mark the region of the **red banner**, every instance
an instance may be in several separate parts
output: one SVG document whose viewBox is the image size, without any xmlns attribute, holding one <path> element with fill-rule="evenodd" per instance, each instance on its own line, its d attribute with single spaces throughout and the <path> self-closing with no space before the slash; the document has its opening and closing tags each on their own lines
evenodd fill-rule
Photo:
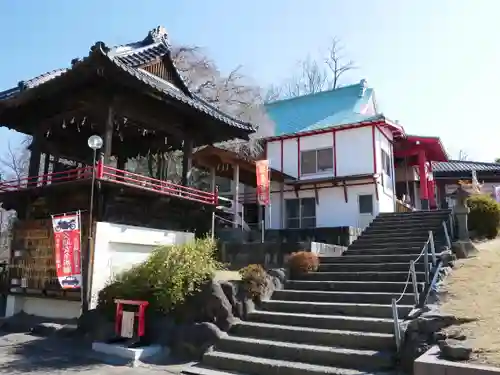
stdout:
<svg viewBox="0 0 500 375">
<path fill-rule="evenodd" d="M 270 189 L 269 166 L 269 160 L 261 160 L 256 162 L 256 168 L 257 190 L 257 195 L 258 203 L 265 206 L 269 205 L 270 201 Z"/>
<path fill-rule="evenodd" d="M 55 252 L 55 259 L 57 276 L 60 284 L 63 289 L 73 289 L 80 288 L 82 284 L 81 263 L 81 236 L 80 227 L 81 217 L 79 212 L 75 214 L 53 215 L 52 220 L 54 234 Z"/>
</svg>

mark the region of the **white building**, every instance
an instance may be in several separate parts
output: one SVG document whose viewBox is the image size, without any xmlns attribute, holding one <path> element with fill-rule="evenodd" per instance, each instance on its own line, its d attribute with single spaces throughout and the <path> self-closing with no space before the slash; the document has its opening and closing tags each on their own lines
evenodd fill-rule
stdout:
<svg viewBox="0 0 500 375">
<path fill-rule="evenodd" d="M 265 152 L 262 158 L 269 160 L 271 181 L 270 205 L 265 208 L 265 227 L 269 229 L 353 226 L 364 228 L 380 213 L 411 209 L 402 202 L 403 198 L 416 209 L 437 208 L 434 182 L 432 176 L 432 162 L 447 162 L 447 156 L 439 138 L 407 135 L 401 125 L 388 119 L 378 111 L 374 92 L 363 79 L 360 83 L 332 90 L 266 104 L 267 115 L 274 122 L 276 135 L 263 139 Z M 253 178 L 242 179 L 235 159 L 229 160 L 227 156 L 216 156 L 217 152 L 203 156 L 203 160 L 219 160 L 225 171 L 224 177 L 233 179 L 228 181 L 219 180 L 220 193 L 226 197 L 238 196 L 245 209 L 254 214 L 244 214 L 246 222 L 258 223 L 255 194 L 255 165 L 243 167 L 250 171 Z M 241 168 L 249 161 L 241 161 Z"/>
</svg>

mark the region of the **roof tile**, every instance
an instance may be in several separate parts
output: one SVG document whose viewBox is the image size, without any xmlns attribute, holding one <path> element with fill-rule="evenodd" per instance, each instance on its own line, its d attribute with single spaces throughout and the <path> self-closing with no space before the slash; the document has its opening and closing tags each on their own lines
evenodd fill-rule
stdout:
<svg viewBox="0 0 500 375">
<path fill-rule="evenodd" d="M 471 172 L 474 170 L 477 172 L 500 172 L 500 163 L 493 163 L 481 162 L 469 161 L 451 160 L 447 162 L 439 162 L 433 163 L 433 172 L 436 174 L 444 173 L 463 172 Z"/>
</svg>

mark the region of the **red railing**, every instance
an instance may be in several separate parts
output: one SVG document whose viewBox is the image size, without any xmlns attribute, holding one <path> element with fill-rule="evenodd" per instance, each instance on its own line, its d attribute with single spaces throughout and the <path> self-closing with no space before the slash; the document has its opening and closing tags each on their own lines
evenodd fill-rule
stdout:
<svg viewBox="0 0 500 375">
<path fill-rule="evenodd" d="M 59 172 L 48 173 L 43 175 L 28 177 L 7 181 L 0 181 L 0 192 L 10 192 L 30 188 L 38 187 L 44 185 L 49 185 L 53 183 L 58 183 L 72 181 L 82 179 L 87 179 L 92 177 L 92 167 L 88 167 L 76 168 Z"/>
<path fill-rule="evenodd" d="M 160 180 L 134 173 L 107 166 L 106 167 L 100 160 L 95 167 L 95 177 L 99 180 L 103 180 L 118 184 L 149 191 L 164 195 L 172 196 L 193 201 L 200 203 L 214 205 L 218 204 L 218 194 L 180 185 L 167 181 Z M 8 181 L 0 182 L 0 194 L 3 192 L 10 192 L 47 185 L 84 179 L 91 179 L 93 167 L 89 166 L 60 172 L 50 173 L 33 177 L 29 177 Z"/>
<path fill-rule="evenodd" d="M 205 204 L 209 204 L 213 205 L 217 204 L 218 199 L 216 193 L 208 192 L 194 188 L 176 184 L 168 181 L 160 180 L 134 173 L 121 170 L 107 166 L 100 167 L 100 163 L 98 163 L 97 170 L 97 178 L 119 184 L 142 189 L 166 195 L 173 196 Z"/>
</svg>

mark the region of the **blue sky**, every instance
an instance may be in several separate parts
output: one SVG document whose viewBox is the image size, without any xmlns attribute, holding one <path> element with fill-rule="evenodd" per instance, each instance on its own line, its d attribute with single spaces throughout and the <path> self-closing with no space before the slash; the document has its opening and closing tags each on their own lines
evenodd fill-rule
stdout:
<svg viewBox="0 0 500 375">
<path fill-rule="evenodd" d="M 225 0 L 197 1 L 149 0 L 141 2 L 129 0 L 88 0 L 79 2 L 62 0 L 5 0 L 0 2 L 0 33 L 2 44 L 0 59 L 0 90 L 10 88 L 23 79 L 27 79 L 52 69 L 68 66 L 72 58 L 86 55 L 90 46 L 98 40 L 114 45 L 142 39 L 150 29 L 158 25 L 165 26 L 174 42 L 204 46 L 223 72 L 241 64 L 245 73 L 262 86 L 281 81 L 293 73 L 298 60 L 310 54 L 315 55 L 326 48 L 331 37 L 338 36 L 345 46 L 345 53 L 361 67 L 345 78 L 344 83 L 356 82 L 365 77 L 375 90 L 378 102 L 385 115 L 400 122 L 410 134 L 440 136 L 451 157 L 457 157 L 460 149 L 466 150 L 470 159 L 489 161 L 500 156 L 500 121 L 496 109 L 500 104 L 499 96 L 500 80 L 500 25 L 498 21 L 500 1 L 492 0 L 348 0 L 263 0 L 243 1 Z M 16 142 L 19 138 L 0 128 L 0 153 L 9 140 Z"/>
</svg>

